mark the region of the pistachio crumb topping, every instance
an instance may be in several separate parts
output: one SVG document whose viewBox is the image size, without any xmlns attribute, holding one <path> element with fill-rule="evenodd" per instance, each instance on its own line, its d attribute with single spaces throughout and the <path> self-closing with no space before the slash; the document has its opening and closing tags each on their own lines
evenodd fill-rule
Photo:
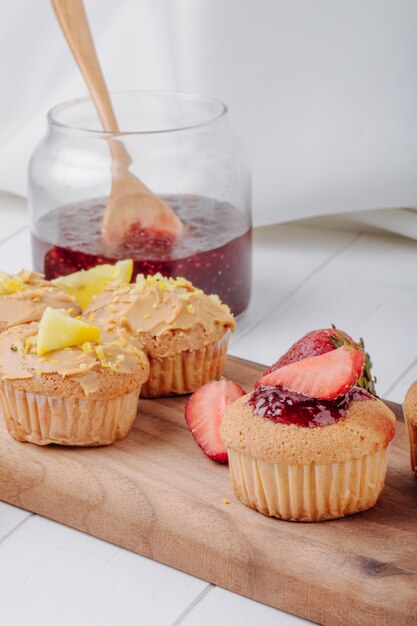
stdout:
<svg viewBox="0 0 417 626">
<path fill-rule="evenodd" d="M 135 354 L 138 358 L 141 364 L 143 370 L 145 367 L 145 362 L 143 358 L 143 354 L 141 350 L 135 346 L 133 346 L 132 349 L 133 354 Z"/>
<path fill-rule="evenodd" d="M 191 292 L 202 292 L 199 290 L 195 289 L 191 282 L 183 277 L 179 277 L 173 278 L 164 276 L 159 272 L 153 275 L 144 276 L 143 274 L 138 274 L 136 278 L 136 282 L 131 292 L 141 292 L 147 286 L 155 285 L 162 291 L 172 291 L 177 288 L 183 288 Z"/>
<path fill-rule="evenodd" d="M 108 359 L 103 346 L 99 345 L 95 347 L 95 352 L 100 364 L 103 368 L 107 368 L 113 371 L 117 371 L 117 369 L 116 365 L 109 360 Z"/>
<path fill-rule="evenodd" d="M 151 318 L 151 317 L 150 313 L 145 313 L 142 317 L 143 320 L 147 320 Z"/>
<path fill-rule="evenodd" d="M 29 353 L 36 353 L 37 335 L 33 335 L 25 339 L 24 348 L 24 353 L 28 354 Z"/>
<path fill-rule="evenodd" d="M 222 302 L 217 294 L 211 294 L 208 296 L 211 301 L 215 304 L 221 306 L 222 304 Z"/>
<path fill-rule="evenodd" d="M 97 358 L 101 361 L 106 361 L 106 357 L 104 347 L 101 345 L 99 345 L 94 348 Z"/>
<path fill-rule="evenodd" d="M 131 292 L 131 287 L 128 285 L 126 285 L 126 286 L 118 288 L 118 289 L 114 291 L 115 296 L 124 295 Z"/>
<path fill-rule="evenodd" d="M 85 363 L 80 363 L 79 368 L 81 369 L 85 369 L 89 366 Z"/>
<path fill-rule="evenodd" d="M 31 272 L 22 272 L 16 275 L 8 274 L 5 272 L 0 272 L 0 295 L 9 295 L 26 289 L 26 283 L 30 280 Z"/>
<path fill-rule="evenodd" d="M 195 313 L 195 308 L 192 304 L 188 304 L 186 307 L 186 311 L 188 314 L 192 314 Z"/>
<path fill-rule="evenodd" d="M 94 321 L 96 316 L 95 317 L 95 313 L 93 312 L 89 315 L 88 320 L 90 321 Z"/>
</svg>

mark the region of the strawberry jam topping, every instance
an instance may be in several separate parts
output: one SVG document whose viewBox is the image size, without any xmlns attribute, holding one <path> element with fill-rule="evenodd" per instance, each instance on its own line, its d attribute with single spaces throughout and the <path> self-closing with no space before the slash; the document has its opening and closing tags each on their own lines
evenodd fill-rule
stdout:
<svg viewBox="0 0 417 626">
<path fill-rule="evenodd" d="M 38 221 L 32 234 L 32 244 L 35 268 L 51 279 L 100 264 L 131 258 L 134 262 L 133 280 L 137 273 L 152 274 L 159 272 L 166 276 L 183 276 L 208 294 L 216 293 L 224 303 L 228 304 L 235 316 L 245 310 L 249 302 L 251 286 L 251 232 L 249 220 L 231 204 L 193 195 L 164 196 L 164 198 L 184 224 L 183 232 L 177 237 L 149 229 L 145 230 L 134 224 L 121 243 L 112 247 L 106 245 L 101 236 L 101 228 L 106 202 L 104 198 L 68 205 L 49 212 Z"/>
<path fill-rule="evenodd" d="M 252 407 L 254 412 L 260 416 L 267 418 L 277 423 L 294 424 L 301 427 L 313 427 L 330 425 L 345 417 L 351 401 L 375 400 L 374 396 L 365 390 L 355 386 L 345 394 L 334 400 L 317 400 L 294 392 L 288 391 L 281 387 L 259 386 L 252 394 L 248 402 Z"/>
</svg>

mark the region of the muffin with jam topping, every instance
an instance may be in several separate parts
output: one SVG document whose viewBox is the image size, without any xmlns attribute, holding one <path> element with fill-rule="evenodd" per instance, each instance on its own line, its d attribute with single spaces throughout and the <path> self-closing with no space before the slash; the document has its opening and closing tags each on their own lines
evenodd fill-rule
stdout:
<svg viewBox="0 0 417 626">
<path fill-rule="evenodd" d="M 22 270 L 17 274 L 13 275 L 0 272 L 0 332 L 13 326 L 40 320 L 47 307 L 70 309 L 73 315 L 79 314 L 81 309 L 75 297 L 58 287 L 43 279 L 42 275 L 28 270 Z"/>
<path fill-rule="evenodd" d="M 139 275 L 135 284 L 115 288 L 109 287 L 94 299 L 85 311 L 85 317 L 90 323 L 97 324 L 104 336 L 111 331 L 114 324 L 122 326 L 137 339 L 150 361 L 150 376 L 142 389 L 141 396 L 154 397 L 189 393 L 206 383 L 220 378 L 224 368 L 230 334 L 235 328 L 235 322 L 228 306 L 222 303 L 217 295 L 207 295 L 184 278 L 167 278 L 157 274 L 146 277 Z"/>
<path fill-rule="evenodd" d="M 387 450 L 395 431 L 395 416 L 389 408 L 365 389 L 355 386 L 365 367 L 365 355 L 361 350 L 343 346 L 326 353 L 311 357 L 277 368 L 260 378 L 254 391 L 238 400 L 226 411 L 221 426 L 220 433 L 228 454 L 231 482 L 236 497 L 248 506 L 270 516 L 293 521 L 320 521 L 342 517 L 374 506 L 384 486 L 387 463 Z"/>
<path fill-rule="evenodd" d="M 99 328 L 70 317 L 65 311 L 47 308 L 40 321 L 13 327 L 0 334 L 0 404 L 8 430 L 15 439 L 44 445 L 52 443 L 75 446 L 91 446 L 108 445 L 127 436 L 135 420 L 140 389 L 149 375 L 149 364 L 146 356 L 135 343 L 134 339 L 121 329 L 114 328 L 111 341 L 101 342 Z"/>
</svg>

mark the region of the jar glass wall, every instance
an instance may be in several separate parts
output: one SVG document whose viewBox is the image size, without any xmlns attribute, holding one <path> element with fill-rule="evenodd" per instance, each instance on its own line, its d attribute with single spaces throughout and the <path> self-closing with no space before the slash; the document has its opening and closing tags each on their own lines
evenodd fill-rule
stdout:
<svg viewBox="0 0 417 626">
<path fill-rule="evenodd" d="M 32 156 L 29 174 L 29 203 L 31 211 L 32 246 L 35 269 L 45 274 L 50 279 L 98 264 L 126 258 L 134 259 L 135 273 L 161 273 L 165 275 L 184 276 L 208 293 L 216 293 L 230 305 L 235 314 L 241 313 L 249 303 L 251 284 L 251 215 L 250 174 L 245 154 L 240 143 L 229 127 L 226 107 L 217 100 L 189 94 L 163 92 L 113 93 L 112 100 L 121 133 L 103 133 L 93 103 L 87 98 L 72 101 L 56 107 L 48 113 L 48 131 Z M 185 225 L 181 234 L 174 238 L 133 225 L 117 245 L 106 243 L 101 236 L 102 221 L 112 183 L 112 159 L 108 143 L 122 141 L 131 159 L 129 170 L 170 205 Z"/>
</svg>

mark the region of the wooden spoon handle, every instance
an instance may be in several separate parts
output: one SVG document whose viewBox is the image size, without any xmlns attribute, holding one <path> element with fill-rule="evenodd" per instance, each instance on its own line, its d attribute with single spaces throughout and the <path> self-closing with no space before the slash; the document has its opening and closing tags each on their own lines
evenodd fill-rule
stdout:
<svg viewBox="0 0 417 626">
<path fill-rule="evenodd" d="M 84 6 L 83 0 L 51 0 L 53 9 L 69 46 L 84 78 L 102 124 L 103 129 L 108 132 L 119 132 L 119 129 L 103 74 L 98 59 Z M 131 163 L 131 159 L 123 143 L 113 138 L 109 143 L 109 145 L 113 160 L 113 166 L 121 166 L 128 167 Z"/>
<path fill-rule="evenodd" d="M 141 181 L 129 172 L 129 167 L 132 161 L 121 138 L 110 136 L 108 142 L 112 158 L 112 186 L 105 212 L 102 230 L 103 238 L 109 243 L 119 243 L 133 223 L 150 224 L 162 224 L 163 229 L 176 234 L 182 230 L 182 224 L 172 209 L 159 198 Z M 119 130 L 105 81 L 100 66 L 94 45 L 85 10 L 82 0 L 51 0 L 52 7 L 74 57 L 85 80 L 105 132 L 118 134 Z"/>
</svg>

